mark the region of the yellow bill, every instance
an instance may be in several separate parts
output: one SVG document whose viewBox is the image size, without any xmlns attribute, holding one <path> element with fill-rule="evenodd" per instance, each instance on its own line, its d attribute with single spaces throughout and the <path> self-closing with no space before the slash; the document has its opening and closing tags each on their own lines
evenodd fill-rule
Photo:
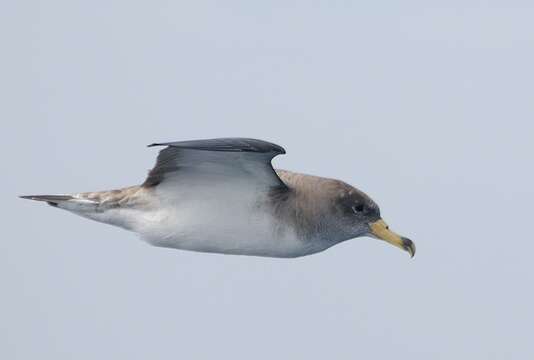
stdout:
<svg viewBox="0 0 534 360">
<path fill-rule="evenodd" d="M 388 225 L 381 218 L 380 220 L 369 224 L 371 231 L 371 235 L 377 238 L 385 241 L 408 252 L 412 258 L 416 252 L 415 244 L 409 239 L 401 236 L 390 230 Z"/>
</svg>

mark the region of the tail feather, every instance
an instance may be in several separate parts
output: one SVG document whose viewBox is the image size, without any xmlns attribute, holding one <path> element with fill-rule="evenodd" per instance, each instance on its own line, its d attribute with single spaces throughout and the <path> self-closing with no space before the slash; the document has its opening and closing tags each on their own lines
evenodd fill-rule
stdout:
<svg viewBox="0 0 534 360">
<path fill-rule="evenodd" d="M 86 218 L 105 223 L 122 227 L 130 230 L 137 220 L 137 211 L 127 211 L 133 208 L 139 203 L 136 193 L 143 189 L 138 186 L 131 187 L 117 190 L 54 195 L 29 195 L 21 196 L 19 198 L 44 202 L 54 207 L 65 210 Z"/>
<path fill-rule="evenodd" d="M 63 202 L 76 199 L 71 195 L 29 195 L 25 196 L 20 196 L 20 198 L 38 201 L 43 201 L 48 203 L 49 205 L 57 207 L 60 202 Z"/>
<path fill-rule="evenodd" d="M 38 201 L 42 201 L 54 207 L 58 207 L 64 209 L 74 211 L 82 211 L 93 210 L 97 205 L 98 207 L 99 202 L 88 198 L 83 194 L 67 195 L 34 195 L 20 196 L 20 198 Z"/>
</svg>

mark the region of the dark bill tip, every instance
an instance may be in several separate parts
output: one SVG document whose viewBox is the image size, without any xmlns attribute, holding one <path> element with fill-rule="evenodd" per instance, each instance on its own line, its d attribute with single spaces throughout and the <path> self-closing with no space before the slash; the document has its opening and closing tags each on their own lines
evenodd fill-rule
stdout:
<svg viewBox="0 0 534 360">
<path fill-rule="evenodd" d="M 416 249 L 415 245 L 413 241 L 407 238 L 403 237 L 401 237 L 402 241 L 402 245 L 404 250 L 408 251 L 411 257 L 413 258 L 415 254 L 416 250 Z"/>
</svg>

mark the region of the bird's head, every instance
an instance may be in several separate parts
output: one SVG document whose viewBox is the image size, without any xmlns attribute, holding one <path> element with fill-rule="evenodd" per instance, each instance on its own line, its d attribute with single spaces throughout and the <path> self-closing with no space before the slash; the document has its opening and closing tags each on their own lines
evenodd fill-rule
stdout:
<svg viewBox="0 0 534 360">
<path fill-rule="evenodd" d="M 379 207 L 369 196 L 357 189 L 342 182 L 335 202 L 337 216 L 344 233 L 350 238 L 368 236 L 382 240 L 387 242 L 406 251 L 413 257 L 415 253 L 415 245 L 410 239 L 401 236 L 392 231 L 381 217 Z"/>
</svg>

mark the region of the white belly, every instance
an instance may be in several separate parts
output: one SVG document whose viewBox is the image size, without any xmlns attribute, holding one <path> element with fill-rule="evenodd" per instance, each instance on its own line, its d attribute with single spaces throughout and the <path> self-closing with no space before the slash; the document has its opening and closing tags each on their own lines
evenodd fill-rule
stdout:
<svg viewBox="0 0 534 360">
<path fill-rule="evenodd" d="M 143 220 L 134 229 L 146 241 L 153 245 L 195 251 L 277 257 L 293 257 L 306 255 L 323 249 L 310 249 L 302 239 L 298 238 L 294 230 L 286 224 L 275 219 L 265 207 L 259 206 L 265 200 L 264 196 L 256 191 L 246 191 L 242 188 L 232 191 L 207 191 L 204 187 L 203 192 L 193 192 L 177 194 L 170 199 L 158 196 L 159 204 L 143 213 Z"/>
</svg>

